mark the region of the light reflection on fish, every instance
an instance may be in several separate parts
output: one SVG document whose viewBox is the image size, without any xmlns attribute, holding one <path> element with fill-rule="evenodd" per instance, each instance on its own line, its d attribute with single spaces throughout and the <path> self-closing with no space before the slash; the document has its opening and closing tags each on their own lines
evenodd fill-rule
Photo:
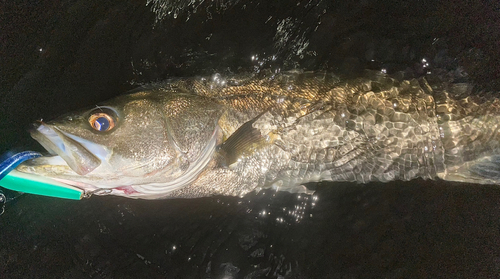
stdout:
<svg viewBox="0 0 500 279">
<path fill-rule="evenodd" d="M 37 123 L 32 135 L 51 155 L 34 159 L 19 166 L 17 170 L 50 177 L 85 190 L 86 194 L 109 195 L 148 199 L 181 197 L 190 198 L 217 195 L 231 195 L 240 196 L 257 189 L 272 187 L 278 190 L 304 193 L 303 183 L 321 181 L 353 181 L 362 183 L 373 181 L 411 180 L 417 177 L 486 184 L 500 184 L 499 100 L 493 99 L 478 101 L 470 97 L 453 99 L 471 88 L 466 84 L 448 84 L 430 76 L 411 80 L 392 78 L 380 73 L 370 72 L 364 78 L 342 81 L 332 74 L 295 72 L 255 77 L 221 77 L 181 79 L 141 88 L 91 109 L 67 115 L 53 121 Z"/>
</svg>

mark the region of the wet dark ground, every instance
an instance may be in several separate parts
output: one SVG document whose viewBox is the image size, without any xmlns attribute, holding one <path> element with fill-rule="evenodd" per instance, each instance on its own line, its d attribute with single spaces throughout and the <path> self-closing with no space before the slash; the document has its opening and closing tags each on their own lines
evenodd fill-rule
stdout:
<svg viewBox="0 0 500 279">
<path fill-rule="evenodd" d="M 317 194 L 319 198 L 314 206 L 292 194 L 264 192 L 241 200 L 219 197 L 203 199 L 160 201 L 135 201 L 116 198 L 94 198 L 82 201 L 65 201 L 25 195 L 9 207 L 1 219 L 2 231 L 0 238 L 2 245 L 0 266 L 7 278 L 272 278 L 281 276 L 291 278 L 497 278 L 500 267 L 499 207 L 500 190 L 495 187 L 480 187 L 469 185 L 451 185 L 446 183 L 417 181 L 412 183 L 370 184 L 365 186 L 349 184 L 322 185 Z M 305 210 L 296 210 L 295 205 L 305 206 Z M 297 222 L 294 213 L 304 217 Z"/>
<path fill-rule="evenodd" d="M 23 195 L 6 204 L 5 211 L 0 217 L 0 277 L 7 278 L 400 278 L 500 278 L 500 187 L 416 180 L 383 184 L 320 183 L 315 197 L 266 191 L 243 198 L 221 197 L 185 200 L 139 201 L 109 197 L 94 197 L 79 202 L 28 195 Z M 0 64 L 1 89 L 0 153 L 13 149 L 40 149 L 26 131 L 31 121 L 42 118 L 47 119 L 119 95 L 141 83 L 183 76 L 223 74 L 281 69 L 329 70 L 346 77 L 356 76 L 366 69 L 385 70 L 389 73 L 403 72 L 408 77 L 425 75 L 430 71 L 449 77 L 450 81 L 474 83 L 473 95 L 500 90 L 500 19 L 498 2 L 489 1 L 341 1 L 333 3 L 321 1 L 217 1 L 185 6 L 182 1 L 164 1 L 177 8 L 163 15 L 160 5 L 147 7 L 143 1 L 9 1 L 0 3 Z"/>
</svg>

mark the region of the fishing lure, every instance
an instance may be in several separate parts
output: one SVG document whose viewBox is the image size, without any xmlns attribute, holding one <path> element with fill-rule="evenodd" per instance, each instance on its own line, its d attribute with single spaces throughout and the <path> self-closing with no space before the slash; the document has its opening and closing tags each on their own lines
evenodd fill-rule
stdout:
<svg viewBox="0 0 500 279">
<path fill-rule="evenodd" d="M 79 200 L 83 197 L 83 190 L 73 187 L 55 180 L 34 174 L 24 173 L 14 170 L 18 165 L 27 160 L 42 156 L 40 153 L 32 151 L 25 151 L 13 155 L 7 154 L 1 157 L 0 158 L 0 186 L 10 190 L 27 193 L 68 199 Z"/>
</svg>

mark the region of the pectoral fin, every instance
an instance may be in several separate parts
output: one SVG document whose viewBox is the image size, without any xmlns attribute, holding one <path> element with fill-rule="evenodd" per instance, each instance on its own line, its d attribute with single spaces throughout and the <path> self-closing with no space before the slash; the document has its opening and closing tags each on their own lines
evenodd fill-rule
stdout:
<svg viewBox="0 0 500 279">
<path fill-rule="evenodd" d="M 238 161 L 239 158 L 250 155 L 257 150 L 268 144 L 267 135 L 262 135 L 261 131 L 253 126 L 256 120 L 265 113 L 262 114 L 247 122 L 240 127 L 224 142 L 220 146 L 218 151 L 223 159 L 225 165 L 228 166 Z"/>
</svg>

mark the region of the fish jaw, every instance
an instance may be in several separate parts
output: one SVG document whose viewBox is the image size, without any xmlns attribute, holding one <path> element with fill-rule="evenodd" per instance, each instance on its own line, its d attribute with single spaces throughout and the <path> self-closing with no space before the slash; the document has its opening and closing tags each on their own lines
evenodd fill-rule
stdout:
<svg viewBox="0 0 500 279">
<path fill-rule="evenodd" d="M 102 161 L 109 155 L 109 151 L 105 148 L 99 145 L 73 135 L 64 132 L 54 126 L 43 123 L 39 123 L 36 128 L 30 132 L 32 137 L 36 140 L 52 155 L 57 155 L 64 160 L 68 167 L 76 173 L 80 175 L 85 175 L 91 172 L 101 165 Z M 57 166 L 62 164 L 56 164 Z"/>
<path fill-rule="evenodd" d="M 33 174 L 49 178 L 62 183 L 84 190 L 84 193 L 88 194 L 100 189 L 100 188 L 89 183 L 77 180 L 86 177 L 78 174 L 72 170 L 61 156 L 55 155 L 48 155 L 28 160 L 20 164 L 16 169 L 17 171 L 25 173 Z"/>
</svg>

